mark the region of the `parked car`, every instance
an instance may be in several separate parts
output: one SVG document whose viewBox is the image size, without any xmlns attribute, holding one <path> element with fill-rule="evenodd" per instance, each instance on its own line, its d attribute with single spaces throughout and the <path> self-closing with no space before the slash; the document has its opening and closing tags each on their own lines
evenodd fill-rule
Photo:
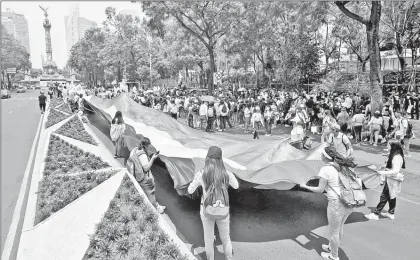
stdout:
<svg viewBox="0 0 420 260">
<path fill-rule="evenodd" d="M 17 93 L 25 93 L 26 91 L 24 87 L 18 87 L 17 89 Z"/>
<path fill-rule="evenodd" d="M 1 99 L 4 99 L 11 98 L 11 94 L 9 90 L 5 89 L 2 89 L 1 92 Z"/>
<path fill-rule="evenodd" d="M 36 89 L 41 89 L 40 85 L 36 85 L 35 88 Z"/>
</svg>

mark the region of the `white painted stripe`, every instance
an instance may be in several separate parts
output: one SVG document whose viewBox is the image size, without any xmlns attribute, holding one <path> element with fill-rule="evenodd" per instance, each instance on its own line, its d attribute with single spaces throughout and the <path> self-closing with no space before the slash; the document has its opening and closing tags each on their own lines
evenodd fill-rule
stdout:
<svg viewBox="0 0 420 260">
<path fill-rule="evenodd" d="M 23 177 L 20 190 L 18 199 L 16 203 L 11 224 L 9 228 L 8 234 L 5 243 L 2 254 L 2 260 L 8 260 L 12 251 L 15 238 L 19 222 L 20 222 L 22 208 L 24 200 L 28 182 L 29 175 L 35 153 L 35 149 L 37 142 L 39 138 L 43 118 L 41 115 L 37 130 L 32 146 L 26 169 Z"/>
</svg>

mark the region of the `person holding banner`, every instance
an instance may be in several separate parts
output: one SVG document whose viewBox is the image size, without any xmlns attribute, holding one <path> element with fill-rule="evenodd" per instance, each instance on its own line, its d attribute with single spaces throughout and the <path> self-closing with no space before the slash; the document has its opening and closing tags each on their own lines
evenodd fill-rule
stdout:
<svg viewBox="0 0 420 260">
<path fill-rule="evenodd" d="M 112 140 L 115 147 L 115 151 L 114 158 L 118 158 L 118 153 L 119 155 L 120 151 L 124 145 L 123 135 L 126 129 L 126 126 L 123 119 L 121 111 L 117 111 L 112 121 L 111 126 L 110 132 L 111 140 Z"/>
</svg>

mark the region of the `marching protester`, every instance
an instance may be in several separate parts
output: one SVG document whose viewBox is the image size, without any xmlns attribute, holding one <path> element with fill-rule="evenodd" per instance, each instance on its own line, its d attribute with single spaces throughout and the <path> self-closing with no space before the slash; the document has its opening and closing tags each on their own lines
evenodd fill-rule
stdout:
<svg viewBox="0 0 420 260">
<path fill-rule="evenodd" d="M 348 158 L 352 156 L 353 150 L 351 142 L 347 136 L 341 131 L 341 127 L 336 123 L 335 123 L 333 124 L 332 124 L 330 129 L 331 131 L 327 139 L 327 146 L 330 146 L 335 148 L 338 154 L 339 154 L 344 158 Z"/>
<path fill-rule="evenodd" d="M 110 132 L 111 139 L 115 147 L 115 149 L 114 158 L 118 158 L 121 150 L 124 145 L 123 135 L 126 129 L 126 126 L 123 119 L 121 111 L 117 111 L 111 123 L 111 127 Z"/>
<path fill-rule="evenodd" d="M 365 119 L 364 112 L 365 112 L 363 107 L 361 107 L 358 111 L 353 117 L 352 119 L 353 123 L 353 130 L 355 137 L 356 141 L 356 145 L 360 145 L 360 143 L 362 140 L 362 134 L 363 126 L 365 123 Z"/>
<path fill-rule="evenodd" d="M 221 99 L 219 107 L 220 115 L 220 127 L 219 131 L 226 131 L 226 125 L 228 118 L 229 110 L 228 106 L 223 99 L 222 101 Z"/>
<path fill-rule="evenodd" d="M 405 169 L 405 163 L 403 150 L 399 141 L 393 140 L 388 143 L 388 148 L 390 151 L 386 165 L 381 167 L 377 172 L 379 174 L 385 177 L 384 187 L 378 204 L 373 213 L 364 216 L 371 220 L 379 220 L 379 214 L 394 221 L 395 217 L 396 200 L 397 194 L 401 192 L 401 185 L 404 178 L 403 174 L 401 173 L 401 169 Z M 387 213 L 383 213 L 382 210 L 388 202 L 389 206 L 389 209 Z"/>
<path fill-rule="evenodd" d="M 151 171 L 151 166 L 152 168 L 154 161 L 159 157 L 159 151 L 153 154 L 152 155 L 148 154 L 148 149 L 151 144 L 150 139 L 145 136 L 141 141 L 138 147 L 136 147 L 131 151 L 129 159 L 129 171 L 132 173 L 143 190 L 151 203 L 161 215 L 167 207 L 161 205 L 156 201 L 155 192 L 155 183 L 153 175 Z"/>
<path fill-rule="evenodd" d="M 322 167 L 319 173 L 319 183 L 317 187 L 307 186 L 306 183 L 301 184 L 300 187 L 316 193 L 322 193 L 326 190 L 326 195 L 328 200 L 327 215 L 330 234 L 329 245 L 323 244 L 322 249 L 327 252 L 322 252 L 321 255 L 324 259 L 333 260 L 339 260 L 338 251 L 342 238 L 343 240 L 344 226 L 347 219 L 354 210 L 354 209 L 343 204 L 340 200 L 340 196 L 343 185 L 340 179 L 339 172 L 343 170 L 346 167 L 353 168 L 356 166 L 353 161 L 353 158 L 344 158 L 334 147 L 326 147 L 323 153 L 323 159 L 328 163 L 323 167 Z"/>
<path fill-rule="evenodd" d="M 227 171 L 224 165 L 222 157 L 222 151 L 219 147 L 213 146 L 209 148 L 205 161 L 205 164 L 203 169 L 195 174 L 193 181 L 189 184 L 188 191 L 190 194 L 194 193 L 198 187 L 202 187 L 203 193 L 200 205 L 200 216 L 202 221 L 204 233 L 204 238 L 206 254 L 208 260 L 214 260 L 214 227 L 217 223 L 220 238 L 222 242 L 225 256 L 226 259 L 231 260 L 232 259 L 232 245 L 230 237 L 230 215 L 228 187 L 230 186 L 235 189 L 238 189 L 239 185 L 237 180 L 233 173 Z"/>
<path fill-rule="evenodd" d="M 383 119 L 381 116 L 381 115 L 380 111 L 375 111 L 374 115 L 371 119 L 367 125 L 368 128 L 370 125 L 370 144 L 374 146 L 377 146 L 378 140 L 378 135 L 380 134 L 383 124 Z"/>
</svg>

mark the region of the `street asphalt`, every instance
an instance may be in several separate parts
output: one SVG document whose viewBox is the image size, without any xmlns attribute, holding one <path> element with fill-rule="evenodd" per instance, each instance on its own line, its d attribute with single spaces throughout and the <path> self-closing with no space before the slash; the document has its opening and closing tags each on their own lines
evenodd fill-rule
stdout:
<svg viewBox="0 0 420 260">
<path fill-rule="evenodd" d="M 1 99 L 1 106 L 1 247 L 3 248 L 13 216 L 14 210 L 19 194 L 23 177 L 28 161 L 30 152 L 35 136 L 41 115 L 38 104 L 37 98 L 39 94 L 39 90 L 27 90 L 27 93 L 12 93 L 12 98 L 8 99 Z"/>
<path fill-rule="evenodd" d="M 315 194 L 298 190 L 284 191 L 250 189 L 252 190 L 231 191 L 231 236 L 234 252 L 234 259 L 248 260 L 307 259 L 320 259 L 321 245 L 328 242 L 328 231 L 326 211 L 327 205 L 326 197 L 322 194 Z M 347 220 L 344 230 L 344 237 L 339 253 L 340 260 L 354 259 L 359 260 L 412 260 L 417 259 L 420 252 L 420 191 L 420 153 L 412 150 L 412 157 L 406 160 L 405 179 L 403 185 L 402 192 L 397 200 L 396 219 L 392 221 L 388 219 L 370 222 L 364 219 L 363 215 L 371 212 L 378 202 L 382 187 L 366 191 L 368 202 L 368 206 L 356 210 Z M 156 182 L 156 194 L 158 202 L 167 207 L 166 212 L 176 227 L 178 233 L 182 239 L 193 246 L 198 253 L 198 259 L 205 259 L 202 225 L 199 214 L 199 201 L 178 195 L 173 187 L 173 182 L 163 163 L 157 162 L 152 169 Z M 365 144 L 355 148 L 355 154 L 357 161 L 361 164 L 369 164 L 382 165 L 386 157 L 382 156 L 384 146 L 373 147 Z M 113 147 L 109 137 L 109 125 L 97 115 L 88 115 L 95 132 L 105 145 L 112 151 Z M 216 260 L 224 259 L 220 239 L 216 238 Z M 292 129 L 279 128 L 274 130 L 272 140 L 281 137 Z M 235 129 L 227 129 L 238 135 L 241 131 Z"/>
</svg>

